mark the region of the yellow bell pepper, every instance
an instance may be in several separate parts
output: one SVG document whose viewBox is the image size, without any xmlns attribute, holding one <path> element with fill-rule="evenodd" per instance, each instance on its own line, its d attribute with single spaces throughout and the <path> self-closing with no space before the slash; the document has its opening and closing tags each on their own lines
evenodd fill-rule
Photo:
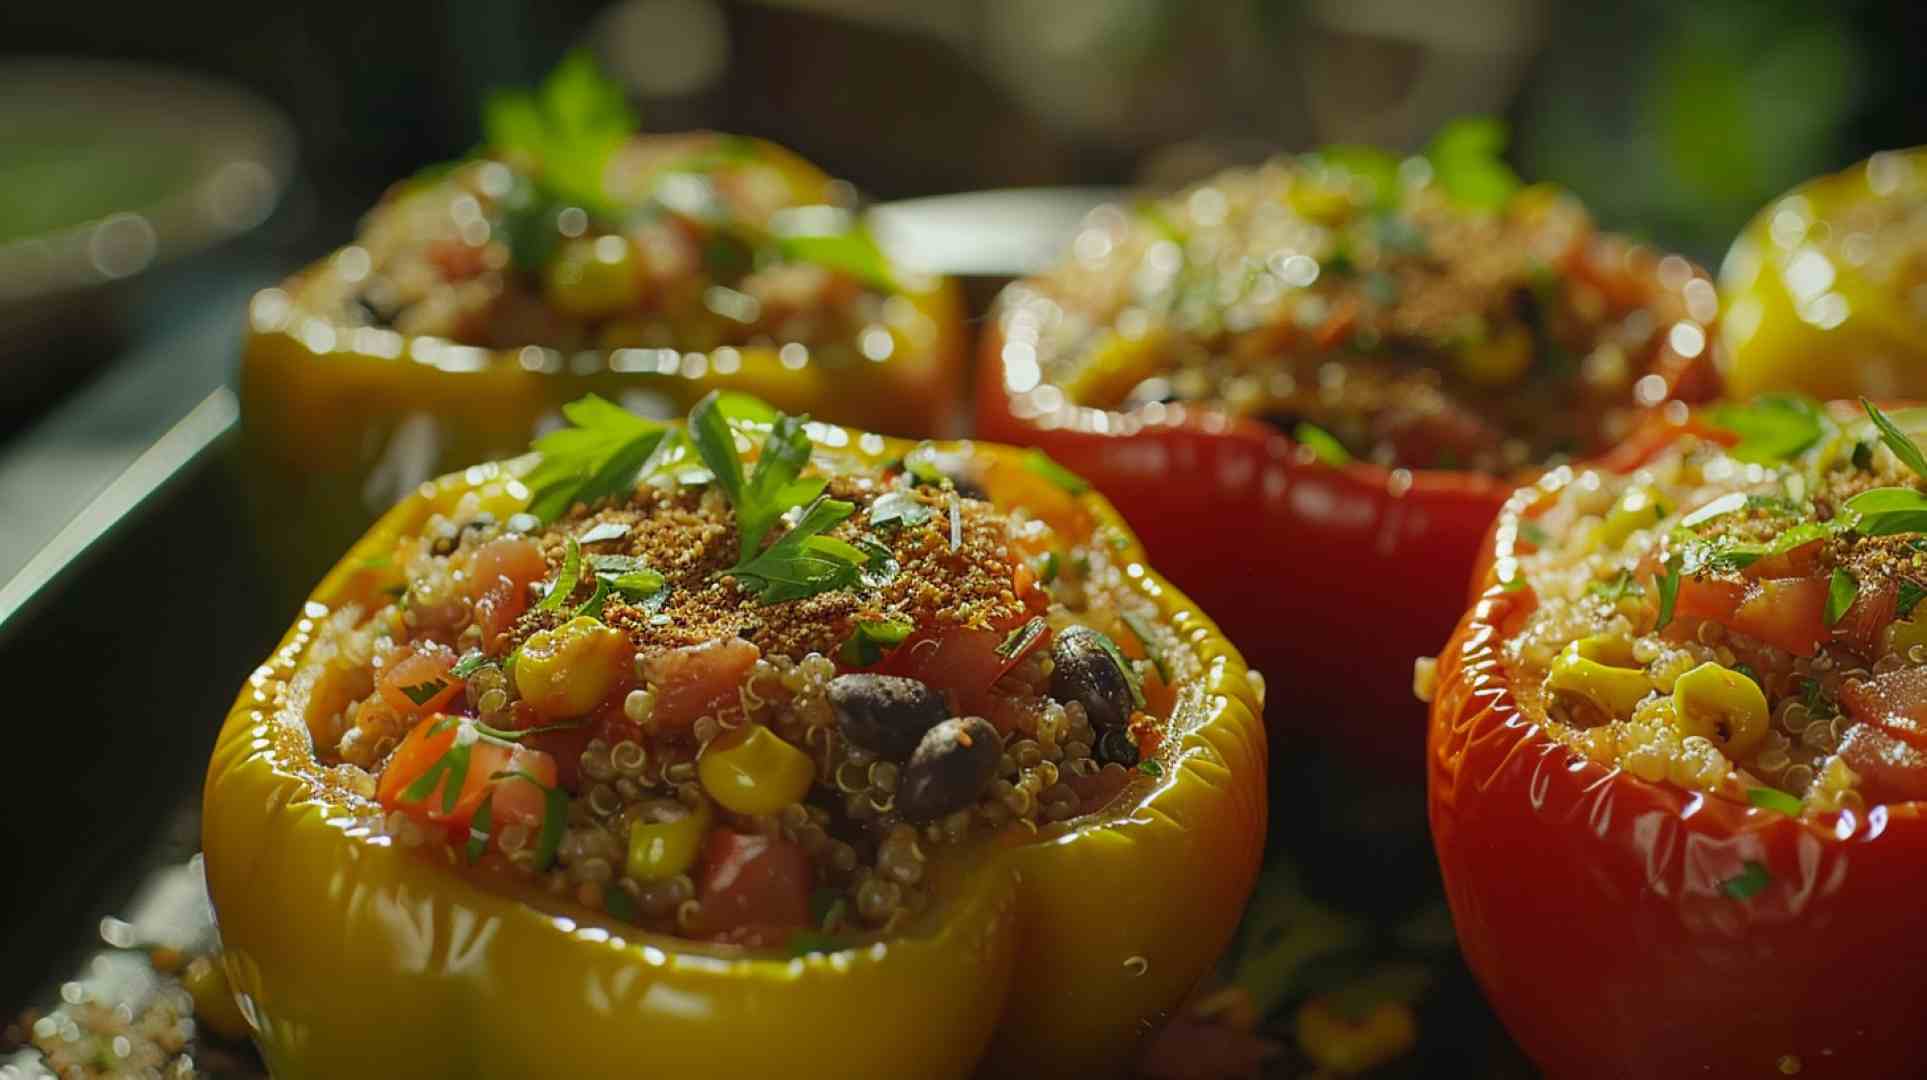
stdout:
<svg viewBox="0 0 1927 1080">
<path fill-rule="evenodd" d="M 343 326 L 302 303 L 308 280 L 328 272 L 326 258 L 253 299 L 241 367 L 242 436 L 232 457 L 272 571 L 292 588 L 280 601 L 291 605 L 378 513 L 436 474 L 520 452 L 540 425 L 552 421 L 561 405 L 593 392 L 617 401 L 645 395 L 663 415 L 679 415 L 711 389 L 732 389 L 758 397 L 786 412 L 908 436 L 953 432 L 963 386 L 964 310 L 961 292 L 950 279 L 895 272 L 899 286 L 883 314 L 893 340 L 885 360 L 857 359 L 858 368 L 824 362 L 813 352 L 785 354 L 770 346 L 711 349 L 708 342 L 681 342 L 682 350 L 621 349 L 564 356 L 539 350 L 472 348 L 391 331 Z M 770 142 L 746 139 L 755 163 L 785 180 L 789 206 L 822 204 L 831 200 L 830 177 L 797 155 Z M 553 273 L 579 272 L 594 250 L 567 244 Z"/>
<path fill-rule="evenodd" d="M 1153 709 L 1170 717 L 1142 766 L 1105 810 L 1044 841 L 1020 827 L 975 844 L 940 851 L 926 867 L 938 901 L 881 942 L 799 957 L 662 936 L 437 856 L 440 849 L 397 846 L 365 826 L 380 805 L 316 760 L 304 708 L 317 680 L 296 678 L 320 624 L 342 605 L 379 603 L 395 572 L 376 559 L 470 492 L 514 493 L 531 459 L 476 467 L 425 486 L 387 513 L 319 585 L 287 637 L 244 687 L 218 739 L 205 787 L 203 836 L 207 882 L 223 941 L 225 970 L 255 1042 L 279 1080 L 378 1073 L 424 1080 L 443 1077 L 608 1076 L 633 1074 L 834 1076 L 1115 1075 L 1211 967 L 1231 936 L 1254 882 L 1266 830 L 1266 746 L 1259 706 L 1242 659 L 1205 615 L 1145 564 L 1144 552 L 1107 501 L 1055 485 L 1020 451 L 989 444 L 945 444 L 973 462 L 977 481 L 1000 504 L 1025 507 L 1064 535 L 1102 540 L 1124 570 L 1123 586 L 1152 603 L 1172 634 L 1175 683 L 1147 687 Z M 875 464 L 907 452 L 909 444 L 828 428 L 818 432 L 817 461 Z"/>
<path fill-rule="evenodd" d="M 1825 399 L 1869 395 L 1881 398 L 1917 398 L 1927 394 L 1927 312 L 1916 299 L 1927 268 L 1927 235 L 1895 229 L 1896 220 L 1914 213 L 1927 197 L 1927 148 L 1882 152 L 1839 173 L 1810 180 L 1763 207 L 1734 242 L 1721 270 L 1723 366 L 1729 395 L 1743 400 L 1763 391 L 1799 391 Z"/>
</svg>

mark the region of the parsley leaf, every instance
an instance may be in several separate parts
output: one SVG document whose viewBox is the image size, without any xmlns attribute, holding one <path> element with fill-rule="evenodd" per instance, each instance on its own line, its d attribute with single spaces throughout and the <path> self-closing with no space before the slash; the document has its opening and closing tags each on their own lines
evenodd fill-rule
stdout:
<svg viewBox="0 0 1927 1080">
<path fill-rule="evenodd" d="M 1832 572 L 1825 605 L 1824 616 L 1826 625 L 1830 627 L 1838 623 L 1852 606 L 1858 594 L 1860 582 L 1844 567 L 1836 567 Z"/>
<path fill-rule="evenodd" d="M 764 441 L 760 455 L 747 479 L 735 448 L 734 433 L 728 423 L 717 392 L 713 392 L 698 403 L 689 416 L 690 432 L 698 453 L 725 492 L 736 512 L 740 543 L 739 566 L 756 556 L 766 535 L 785 513 L 818 497 L 828 483 L 823 478 L 799 479 L 802 470 L 808 463 L 812 448 L 803 419 L 779 414 Z"/>
<path fill-rule="evenodd" d="M 617 918 L 630 923 L 639 923 L 641 919 L 640 912 L 633 898 L 623 889 L 612 883 L 604 886 L 602 892 L 603 903 L 606 911 Z"/>
<path fill-rule="evenodd" d="M 588 53 L 578 50 L 565 57 L 537 90 L 498 90 L 487 96 L 483 111 L 484 140 L 491 150 L 535 169 L 542 187 L 560 199 L 606 217 L 620 216 L 620 208 L 613 205 L 604 185 L 604 174 L 612 153 L 640 126 L 621 86 L 604 76 Z"/>
<path fill-rule="evenodd" d="M 1755 807 L 1773 810 L 1789 816 L 1800 816 L 1803 810 L 1803 801 L 1788 793 L 1771 787 L 1752 787 L 1747 790 L 1748 801 Z"/>
<path fill-rule="evenodd" d="M 857 583 L 859 566 L 867 560 L 865 554 L 848 543 L 819 534 L 850 516 L 855 511 L 852 503 L 821 497 L 811 505 L 798 522 L 765 551 L 727 571 L 765 604 L 793 600 Z"/>
<path fill-rule="evenodd" d="M 1155 760 L 1147 759 L 1139 762 L 1137 767 L 1139 771 L 1154 777 L 1162 777 L 1164 770 L 1162 764 Z"/>
<path fill-rule="evenodd" d="M 1656 622 L 1654 628 L 1655 632 L 1664 629 L 1672 620 L 1677 598 L 1681 573 L 1679 556 L 1675 556 L 1666 560 L 1664 573 L 1657 580 L 1659 600 Z"/>
<path fill-rule="evenodd" d="M 1918 476 L 1927 479 L 1927 459 L 1912 439 L 1899 429 L 1888 416 L 1868 399 L 1862 396 L 1861 403 L 1889 449 Z"/>
<path fill-rule="evenodd" d="M 1722 891 L 1729 897 L 1740 900 L 1749 900 L 1764 890 L 1771 881 L 1770 875 L 1762 864 L 1750 860 L 1745 862 L 1743 872 L 1723 882 L 1721 886 Z"/>
<path fill-rule="evenodd" d="M 1295 441 L 1308 448 L 1319 462 L 1329 466 L 1337 467 L 1349 464 L 1353 459 L 1350 453 L 1337 438 L 1325 430 L 1307 422 L 1300 422 L 1294 429 L 1292 434 Z"/>
<path fill-rule="evenodd" d="M 600 582 L 606 583 L 608 588 L 630 600 L 659 601 L 666 597 L 666 579 L 661 573 L 648 567 L 639 558 L 619 555 L 592 555 L 588 557 L 589 567 Z"/>
<path fill-rule="evenodd" d="M 914 630 L 914 624 L 906 619 L 890 618 L 857 621 L 851 636 L 842 646 L 839 657 L 847 666 L 861 668 L 873 666 L 881 660 L 885 651 L 903 643 Z"/>
<path fill-rule="evenodd" d="M 664 436 L 663 425 L 643 419 L 593 394 L 562 407 L 563 415 L 575 425 L 546 434 L 532 444 L 543 457 L 523 481 L 532 493 L 528 511 L 544 523 L 555 521 L 577 502 L 591 503 L 608 496 L 626 495 L 632 488 L 642 465 Z"/>
<path fill-rule="evenodd" d="M 1062 490 L 1073 495 L 1083 494 L 1091 489 L 1086 480 L 1054 460 L 1044 450 L 1032 449 L 1024 454 L 1023 463 L 1025 468 L 1041 476 Z"/>
<path fill-rule="evenodd" d="M 1495 118 L 1474 116 L 1454 119 L 1442 127 L 1427 146 L 1425 156 L 1432 165 L 1436 182 L 1454 202 L 1475 209 L 1498 210 L 1522 187 L 1520 179 L 1501 157 L 1509 137 L 1505 125 Z"/>
<path fill-rule="evenodd" d="M 565 540 L 565 556 L 555 581 L 548 589 L 543 598 L 534 605 L 532 610 L 537 612 L 560 610 L 579 583 L 582 563 L 581 545 L 571 536 Z"/>
<path fill-rule="evenodd" d="M 492 790 L 481 802 L 471 822 L 466 850 L 466 861 L 471 864 L 477 861 L 485 851 L 492 831 Z"/>
<path fill-rule="evenodd" d="M 400 802 L 421 802 L 435 792 L 438 784 L 442 784 L 441 808 L 444 814 L 452 814 L 468 775 L 474 741 L 472 737 L 464 740 L 462 731 L 458 729 L 454 742 L 424 773 L 402 791 Z"/>
<path fill-rule="evenodd" d="M 1771 464 L 1788 460 L 1814 445 L 1825 433 L 1827 424 L 1817 404 L 1808 398 L 1792 395 L 1764 395 L 1749 403 L 1732 403 L 1715 406 L 1706 411 L 1706 419 L 1712 426 L 1732 432 L 1740 439 L 1727 453 L 1734 458 L 1750 463 Z"/>
</svg>

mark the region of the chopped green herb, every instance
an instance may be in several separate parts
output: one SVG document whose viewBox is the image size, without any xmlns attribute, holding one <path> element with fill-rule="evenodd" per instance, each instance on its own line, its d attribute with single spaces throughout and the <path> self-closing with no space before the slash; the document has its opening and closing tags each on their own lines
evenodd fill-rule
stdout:
<svg viewBox="0 0 1927 1080">
<path fill-rule="evenodd" d="M 572 616 L 600 619 L 611 590 L 610 580 L 598 576 L 594 582 L 592 595 L 572 612 Z"/>
<path fill-rule="evenodd" d="M 926 442 L 917 445 L 902 459 L 902 467 L 911 476 L 913 484 L 943 487 L 951 485 L 951 479 L 940 470 L 934 461 L 935 449 L 933 444 Z"/>
<path fill-rule="evenodd" d="M 1838 714 L 1837 706 L 1832 699 L 1825 691 L 1819 680 L 1808 678 L 1801 681 L 1802 701 L 1811 716 L 1819 718 L 1832 718 Z"/>
<path fill-rule="evenodd" d="M 401 692 L 417 707 L 425 706 L 449 685 L 445 679 L 434 678 L 419 683 L 401 687 Z"/>
<path fill-rule="evenodd" d="M 699 455 L 722 486 L 736 512 L 740 547 L 739 564 L 757 555 L 763 539 L 784 514 L 817 498 L 828 484 L 824 478 L 800 479 L 800 473 L 809 462 L 812 447 L 802 418 L 778 415 L 763 443 L 759 457 L 746 480 L 735 446 L 735 437 L 719 404 L 720 394 L 712 393 L 697 404 L 689 416 L 689 429 Z"/>
<path fill-rule="evenodd" d="M 520 779 L 540 789 L 545 794 L 545 810 L 534 858 L 534 867 L 538 870 L 546 869 L 554 859 L 559 849 L 567 824 L 569 792 L 561 786 L 550 787 L 528 772 L 520 770 L 505 770 L 490 775 L 492 780 Z"/>
<path fill-rule="evenodd" d="M 1527 520 L 1519 523 L 1517 532 L 1519 537 L 1539 548 L 1546 548 L 1550 542 L 1550 537 L 1544 528 L 1536 522 Z"/>
<path fill-rule="evenodd" d="M 1789 460 L 1818 442 L 1829 426 L 1817 404 L 1807 398 L 1790 395 L 1765 395 L 1748 404 L 1732 403 L 1715 406 L 1706 411 L 1708 423 L 1736 434 L 1740 440 L 1727 451 L 1734 458 L 1752 463 L 1771 464 Z"/>
<path fill-rule="evenodd" d="M 626 922 L 637 923 L 641 922 L 640 913 L 633 898 L 623 889 L 612 883 L 603 885 L 602 896 L 604 908 L 610 914 Z"/>
<path fill-rule="evenodd" d="M 1762 864 L 1750 860 L 1745 862 L 1743 872 L 1722 883 L 1721 889 L 1729 897 L 1740 900 L 1749 900 L 1764 890 L 1770 882 L 1770 875 Z"/>
<path fill-rule="evenodd" d="M 517 730 L 499 729 L 477 720 L 469 721 L 470 725 L 481 735 L 506 742 L 517 742 L 530 737 L 553 732 L 579 730 L 589 724 L 588 716 L 575 719 Z"/>
<path fill-rule="evenodd" d="M 1611 603 L 1615 603 L 1628 596 L 1637 597 L 1643 595 L 1643 590 L 1630 571 L 1621 569 L 1611 580 L 1602 582 L 1595 581 L 1588 588 L 1588 594 L 1601 596 Z"/>
<path fill-rule="evenodd" d="M 1186 235 L 1178 227 L 1160 203 L 1154 200 L 1144 200 L 1134 207 L 1134 213 L 1163 238 L 1181 246 L 1186 243 Z"/>
<path fill-rule="evenodd" d="M 638 120 L 621 86 L 604 76 L 586 51 L 576 51 L 565 57 L 536 91 L 499 90 L 488 95 L 483 112 L 484 139 L 491 150 L 525 162 L 537 168 L 541 186 L 558 198 L 605 217 L 619 216 L 620 208 L 613 205 L 602 181 L 610 156 L 638 129 Z"/>
<path fill-rule="evenodd" d="M 464 740 L 459 729 L 453 744 L 419 777 L 401 792 L 401 802 L 419 802 L 428 798 L 445 776 L 448 780 L 442 787 L 442 813 L 447 814 L 453 813 L 462 789 L 466 782 L 472 753 L 473 739 Z"/>
<path fill-rule="evenodd" d="M 819 534 L 852 515 L 855 506 L 848 502 L 820 497 L 807 509 L 801 519 L 764 552 L 726 571 L 766 604 L 791 600 L 857 584 L 859 566 L 866 560 L 864 554 L 847 543 Z"/>
<path fill-rule="evenodd" d="M 1161 680 L 1168 686 L 1174 682 L 1171 667 L 1162 650 L 1156 643 L 1155 629 L 1147 618 L 1136 612 L 1124 612 L 1121 617 L 1127 627 L 1140 642 L 1159 674 Z"/>
<path fill-rule="evenodd" d="M 914 630 L 914 624 L 907 619 L 891 618 L 857 621 L 851 637 L 845 641 L 838 657 L 849 667 L 866 668 L 879 663 L 887 650 L 902 644 Z"/>
<path fill-rule="evenodd" d="M 1451 200 L 1471 209 L 1499 210 L 1522 186 L 1520 178 L 1501 158 L 1509 137 L 1503 123 L 1492 117 L 1473 116 L 1454 119 L 1442 127 L 1427 146 L 1425 156 L 1432 165 L 1435 179 Z"/>
<path fill-rule="evenodd" d="M 1751 679 L 1756 683 L 1760 681 L 1760 673 L 1753 670 L 1753 665 L 1749 664 L 1733 664 L 1734 671 Z"/>
<path fill-rule="evenodd" d="M 663 437 L 664 426 L 636 416 L 593 394 L 563 406 L 563 415 L 575 425 L 546 434 L 532 444 L 542 459 L 523 481 L 532 493 L 528 511 L 544 523 L 555 521 L 578 502 L 591 503 L 605 497 L 626 495 L 632 490 L 642 466 Z"/>
<path fill-rule="evenodd" d="M 1062 490 L 1073 495 L 1082 494 L 1090 490 L 1090 484 L 1075 473 L 1058 463 L 1042 450 L 1032 449 L 1024 454 L 1023 463 L 1026 468 L 1040 475 Z"/>
<path fill-rule="evenodd" d="M 1901 578 L 1898 582 L 1896 604 L 1896 618 L 1904 620 L 1909 619 L 1923 597 L 1927 597 L 1927 587 L 1911 579 Z"/>
<path fill-rule="evenodd" d="M 1662 630 L 1672 621 L 1681 577 L 1680 559 L 1677 555 L 1668 559 L 1665 564 L 1664 573 L 1659 576 L 1657 584 L 1659 602 L 1654 632 Z"/>
<path fill-rule="evenodd" d="M 533 611 L 559 611 L 580 582 L 582 554 L 579 544 L 573 536 L 565 538 L 565 556 L 555 581 L 548 589 L 543 598 L 534 605 Z"/>
<path fill-rule="evenodd" d="M 613 522 L 603 522 L 596 525 L 578 537 L 578 541 L 584 545 L 620 539 L 630 531 L 629 525 Z"/>
<path fill-rule="evenodd" d="M 1300 422 L 1293 429 L 1293 439 L 1310 450 L 1314 457 L 1323 464 L 1336 467 L 1352 463 L 1353 457 L 1338 439 L 1325 430 L 1307 422 Z"/>
<path fill-rule="evenodd" d="M 1052 550 L 1045 553 L 1038 561 L 1036 572 L 1039 583 L 1048 585 L 1055 581 L 1060 572 L 1060 558 L 1057 550 Z"/>
<path fill-rule="evenodd" d="M 867 535 L 858 538 L 853 546 L 865 557 L 859 568 L 859 580 L 865 588 L 878 589 L 885 587 L 894 580 L 900 571 L 900 566 L 891 548 L 872 537 Z"/>
<path fill-rule="evenodd" d="M 846 232 L 816 235 L 783 235 L 775 238 L 776 249 L 785 260 L 809 263 L 845 274 L 874 289 L 885 291 L 895 290 L 897 283 L 889 261 L 866 228 L 859 225 Z"/>
<path fill-rule="evenodd" d="M 871 503 L 868 514 L 869 523 L 872 527 L 895 526 L 914 526 L 929 521 L 936 512 L 907 491 L 890 491 L 880 496 Z"/>
<path fill-rule="evenodd" d="M 1773 810 L 1789 816 L 1799 816 L 1803 810 L 1803 803 L 1799 798 L 1778 789 L 1767 787 L 1752 787 L 1747 790 L 1748 801 L 1755 807 Z"/>
<path fill-rule="evenodd" d="M 489 663 L 488 657 L 479 650 L 471 650 L 458 660 L 456 664 L 451 668 L 449 674 L 457 679 L 466 679 L 481 668 Z"/>
<path fill-rule="evenodd" d="M 1829 627 L 1837 624 L 1852 606 L 1858 594 L 1859 582 L 1845 567 L 1836 567 L 1832 572 L 1824 611 L 1825 623 Z"/>
<path fill-rule="evenodd" d="M 1030 620 L 1012 630 L 995 650 L 998 655 L 1008 659 L 1014 659 L 1022 656 L 1039 640 L 1047 628 L 1047 622 L 1040 616 L 1033 616 Z"/>
<path fill-rule="evenodd" d="M 1920 478 L 1927 479 L 1927 459 L 1912 439 L 1899 429 L 1886 414 L 1866 398 L 1862 396 L 1861 403 L 1889 449 Z"/>
<path fill-rule="evenodd" d="M 475 863 L 485 851 L 492 831 L 492 801 L 493 791 L 484 796 L 469 827 L 469 837 L 466 847 L 466 861 L 471 864 Z"/>
<path fill-rule="evenodd" d="M 1154 777 L 1162 777 L 1164 770 L 1162 764 L 1155 760 L 1147 759 L 1139 762 L 1137 767 L 1139 771 Z"/>
</svg>

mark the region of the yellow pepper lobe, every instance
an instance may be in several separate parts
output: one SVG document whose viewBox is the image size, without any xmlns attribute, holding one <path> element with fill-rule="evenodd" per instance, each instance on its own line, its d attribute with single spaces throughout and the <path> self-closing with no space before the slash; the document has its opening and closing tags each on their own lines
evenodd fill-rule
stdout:
<svg viewBox="0 0 1927 1080">
<path fill-rule="evenodd" d="M 611 692 L 629 664 L 630 645 L 625 634 L 588 616 L 579 616 L 557 628 L 532 634 L 520 649 L 515 664 L 515 682 L 520 695 L 544 716 L 556 718 L 578 717 L 591 711 Z"/>
<path fill-rule="evenodd" d="M 696 765 L 702 788 L 719 804 L 732 812 L 750 815 L 769 815 L 805 797 L 814 778 L 814 765 L 809 756 L 760 725 L 753 725 L 741 734 L 709 745 Z"/>
</svg>

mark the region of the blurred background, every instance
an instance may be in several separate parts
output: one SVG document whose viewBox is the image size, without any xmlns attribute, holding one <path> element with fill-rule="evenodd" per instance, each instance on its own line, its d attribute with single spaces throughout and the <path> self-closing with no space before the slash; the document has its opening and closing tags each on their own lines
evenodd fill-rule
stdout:
<svg viewBox="0 0 1927 1080">
<path fill-rule="evenodd" d="M 567 48 L 585 44 L 632 92 L 650 128 L 717 127 L 782 141 L 880 201 L 1007 186 L 1172 185 L 1273 151 L 1347 140 L 1413 149 L 1450 116 L 1491 112 L 1510 123 L 1518 171 L 1574 188 L 1605 223 L 1715 264 L 1741 223 L 1776 192 L 1884 148 L 1921 142 L 1927 9 L 1915 4 L 1625 0 L 1577 6 L 1540 0 L 1222 0 L 764 0 L 585 0 L 221 5 L 189 2 L 161 5 L 9 4 L 0 50 L 0 676 L 14 693 L 6 722 L 14 755 L 0 810 L 0 835 L 20 870 L 1 903 L 0 1014 L 40 987 L 157 858 L 193 850 L 191 805 L 223 706 L 287 620 L 267 608 L 216 448 L 233 422 L 232 399 L 209 395 L 233 375 L 248 294 L 342 242 L 387 184 L 477 143 L 479 98 L 489 87 L 535 82 Z M 97 222 L 72 251 L 40 237 L 87 221 Z"/>
</svg>

